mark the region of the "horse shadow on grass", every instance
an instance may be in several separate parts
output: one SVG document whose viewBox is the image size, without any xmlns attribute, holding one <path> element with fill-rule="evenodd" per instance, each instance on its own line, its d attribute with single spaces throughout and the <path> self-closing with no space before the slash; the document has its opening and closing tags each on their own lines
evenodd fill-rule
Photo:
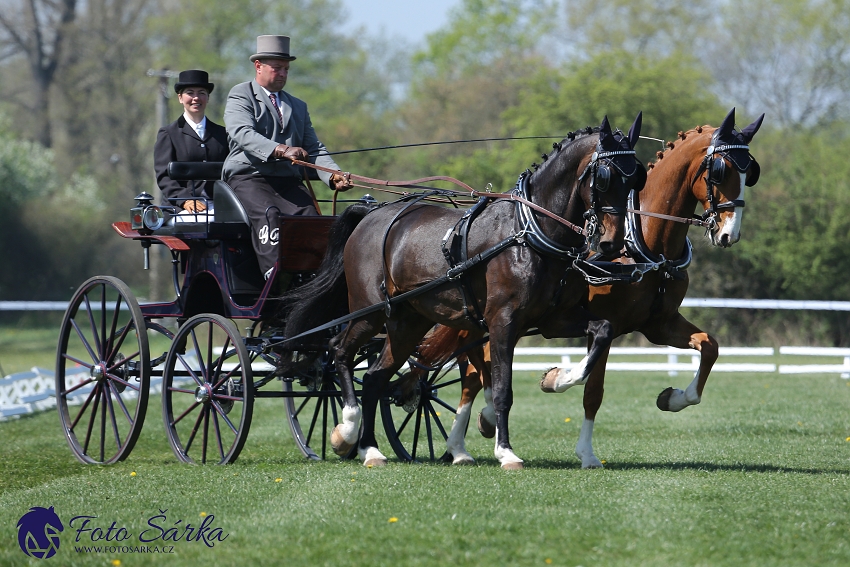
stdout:
<svg viewBox="0 0 850 567">
<path fill-rule="evenodd" d="M 667 471 L 727 472 L 760 473 L 787 473 L 813 475 L 843 475 L 850 476 L 850 468 L 843 467 L 825 468 L 818 468 L 792 467 L 761 463 L 745 463 L 723 464 L 697 461 L 691 462 L 650 462 L 633 461 L 629 462 L 606 462 L 605 470 L 620 471 L 650 470 Z M 581 463 L 577 461 L 564 461 L 545 459 L 535 459 L 524 462 L 527 469 L 568 470 L 581 470 Z M 493 460 L 494 465 L 498 465 L 498 461 Z"/>
</svg>

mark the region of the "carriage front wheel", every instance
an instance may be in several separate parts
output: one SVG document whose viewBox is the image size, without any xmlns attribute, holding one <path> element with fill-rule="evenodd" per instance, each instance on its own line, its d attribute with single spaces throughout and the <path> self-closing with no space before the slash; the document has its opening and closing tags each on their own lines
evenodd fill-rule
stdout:
<svg viewBox="0 0 850 567">
<path fill-rule="evenodd" d="M 201 314 L 188 319 L 175 335 L 165 362 L 162 395 L 165 429 L 175 455 L 183 462 L 204 464 L 208 463 L 227 464 L 236 460 L 247 438 L 253 410 L 253 380 L 251 360 L 243 340 L 235 326 L 230 320 L 215 314 Z"/>
<path fill-rule="evenodd" d="M 88 464 L 109 464 L 124 460 L 132 450 L 142 429 L 149 394 L 150 374 L 148 339 L 145 320 L 135 296 L 123 282 L 114 277 L 98 276 L 85 281 L 72 298 L 63 318 L 59 337 L 55 378 L 55 389 L 58 411 L 66 440 L 77 459 Z"/>
</svg>

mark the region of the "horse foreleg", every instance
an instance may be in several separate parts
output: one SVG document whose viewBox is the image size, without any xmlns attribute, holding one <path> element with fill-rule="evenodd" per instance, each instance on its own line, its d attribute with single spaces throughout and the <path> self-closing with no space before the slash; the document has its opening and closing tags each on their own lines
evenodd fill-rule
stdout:
<svg viewBox="0 0 850 567">
<path fill-rule="evenodd" d="M 494 453 L 504 470 L 519 470 L 523 468 L 523 461 L 514 453 L 509 440 L 509 430 L 508 426 L 509 414 L 513 402 L 512 381 L 512 369 L 513 351 L 516 339 L 508 333 L 500 337 L 494 336 L 493 330 L 498 326 L 491 323 L 491 361 L 493 404 L 495 410 L 496 424 L 495 446 Z"/>
<path fill-rule="evenodd" d="M 547 393 L 559 393 L 577 385 L 585 385 L 602 352 L 600 348 L 604 347 L 606 355 L 613 339 L 613 330 L 611 324 L 606 320 L 589 320 L 586 325 L 586 331 L 580 334 L 564 335 L 562 336 L 580 336 L 585 333 L 591 340 L 591 348 L 582 360 L 569 371 L 563 368 L 555 367 L 544 373 L 540 383 L 541 390 Z M 598 348 L 592 346 L 597 344 Z"/>
<path fill-rule="evenodd" d="M 594 454 L 592 443 L 593 430 L 595 418 L 603 400 L 605 369 L 610 348 L 610 343 L 600 347 L 601 353 L 588 378 L 584 392 L 583 404 L 585 413 L 578 441 L 575 450 L 576 456 L 581 460 L 582 468 L 603 468 L 603 464 Z"/>
<path fill-rule="evenodd" d="M 677 412 L 689 406 L 699 404 L 709 374 L 718 357 L 719 347 L 715 339 L 692 324 L 679 314 L 674 323 L 658 327 L 659 333 L 643 332 L 651 341 L 679 348 L 691 348 L 697 350 L 700 354 L 700 362 L 692 381 L 685 390 L 669 387 L 660 393 L 656 401 L 657 407 L 663 411 Z"/>
</svg>

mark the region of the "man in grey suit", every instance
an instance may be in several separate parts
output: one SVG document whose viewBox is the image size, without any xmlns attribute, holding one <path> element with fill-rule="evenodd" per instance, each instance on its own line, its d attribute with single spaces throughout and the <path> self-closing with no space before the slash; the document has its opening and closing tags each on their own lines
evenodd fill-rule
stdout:
<svg viewBox="0 0 850 567">
<path fill-rule="evenodd" d="M 289 54 L 290 37 L 285 36 L 266 35 L 257 37 L 257 52 L 249 58 L 255 66 L 255 80 L 235 85 L 229 93 L 224 114 L 224 121 L 230 140 L 230 150 L 223 167 L 223 178 L 233 189 L 245 208 L 252 224 L 252 241 L 265 279 L 270 276 L 278 255 L 277 214 L 302 215 L 318 215 L 313 197 L 303 184 L 301 170 L 292 160 L 308 161 L 332 170 L 340 170 L 317 136 L 312 126 L 306 103 L 283 91 L 287 79 L 290 62 L 297 59 Z M 351 186 L 343 174 L 318 171 L 320 179 L 335 190 L 346 190 Z"/>
</svg>

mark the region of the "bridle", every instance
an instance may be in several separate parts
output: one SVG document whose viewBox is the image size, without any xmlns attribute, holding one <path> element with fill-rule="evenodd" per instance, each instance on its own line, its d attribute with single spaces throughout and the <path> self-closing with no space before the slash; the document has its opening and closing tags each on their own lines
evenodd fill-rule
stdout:
<svg viewBox="0 0 850 567">
<path fill-rule="evenodd" d="M 745 144 L 729 144 L 717 145 L 717 133 L 715 133 L 697 172 L 692 182 L 694 186 L 703 173 L 708 172 L 704 178 L 706 185 L 706 200 L 708 204 L 701 218 L 707 231 L 713 232 L 717 230 L 717 218 L 722 210 L 745 207 L 745 201 L 740 198 L 719 203 L 715 188 L 724 180 L 726 165 L 726 158 L 731 150 L 745 150 L 749 153 L 749 146 Z M 738 165 L 734 160 L 729 159 L 740 173 L 746 172 L 754 160 L 750 155 L 750 161 L 744 169 L 740 169 Z"/>
<path fill-rule="evenodd" d="M 589 184 L 591 191 L 591 203 L 589 209 L 583 214 L 586 220 L 585 235 L 589 243 L 601 236 L 599 214 L 626 215 L 626 207 L 616 207 L 610 206 L 598 207 L 599 193 L 606 193 L 610 187 L 613 167 L 620 173 L 624 180 L 636 177 L 637 171 L 629 175 L 625 174 L 612 158 L 622 155 L 636 156 L 636 152 L 632 150 L 603 151 L 601 145 L 597 142 L 597 149 L 592 155 L 590 161 L 578 179 L 579 183 L 589 174 Z"/>
</svg>

